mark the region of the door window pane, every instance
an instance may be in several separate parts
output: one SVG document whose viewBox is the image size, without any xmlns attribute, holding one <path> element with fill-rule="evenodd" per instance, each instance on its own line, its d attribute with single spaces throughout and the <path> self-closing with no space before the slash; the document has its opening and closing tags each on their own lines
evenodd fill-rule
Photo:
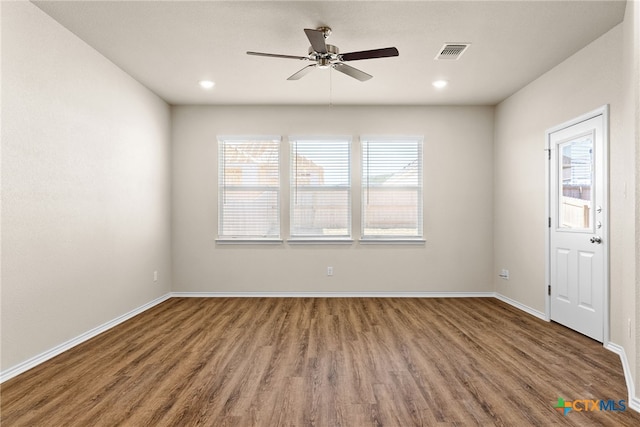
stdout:
<svg viewBox="0 0 640 427">
<path fill-rule="evenodd" d="M 564 143 L 559 144 L 559 183 L 560 187 L 559 196 L 559 228 L 580 229 L 592 229 L 592 214 L 593 194 L 592 190 L 593 172 L 593 134 L 588 134 Z"/>
</svg>

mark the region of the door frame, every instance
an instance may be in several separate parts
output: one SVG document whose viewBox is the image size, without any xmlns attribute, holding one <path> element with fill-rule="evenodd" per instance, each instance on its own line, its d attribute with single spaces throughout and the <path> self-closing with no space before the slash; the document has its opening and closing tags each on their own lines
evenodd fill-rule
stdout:
<svg viewBox="0 0 640 427">
<path fill-rule="evenodd" d="M 551 321 L 551 298 L 548 291 L 550 285 L 551 269 L 551 228 L 548 221 L 552 218 L 551 205 L 551 173 L 555 172 L 551 164 L 551 135 L 556 132 L 593 118 L 602 116 L 603 122 L 603 148 L 602 171 L 605 183 L 604 188 L 597 190 L 602 192 L 602 200 L 604 232 L 602 232 L 604 265 L 603 326 L 603 346 L 609 344 L 610 332 L 609 300 L 610 288 L 609 253 L 610 248 L 609 241 L 609 121 L 609 104 L 605 105 L 571 120 L 546 130 L 545 135 L 545 208 L 546 215 L 545 222 L 545 285 L 544 289 L 545 299 L 545 320 Z"/>
</svg>

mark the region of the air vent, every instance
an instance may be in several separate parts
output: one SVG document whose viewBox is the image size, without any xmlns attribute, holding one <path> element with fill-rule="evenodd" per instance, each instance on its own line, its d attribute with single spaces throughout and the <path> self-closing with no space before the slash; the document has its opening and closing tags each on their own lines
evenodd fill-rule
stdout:
<svg viewBox="0 0 640 427">
<path fill-rule="evenodd" d="M 438 54 L 435 58 L 435 60 L 456 60 L 460 58 L 470 45 L 470 43 L 446 43 L 441 49 Z"/>
</svg>

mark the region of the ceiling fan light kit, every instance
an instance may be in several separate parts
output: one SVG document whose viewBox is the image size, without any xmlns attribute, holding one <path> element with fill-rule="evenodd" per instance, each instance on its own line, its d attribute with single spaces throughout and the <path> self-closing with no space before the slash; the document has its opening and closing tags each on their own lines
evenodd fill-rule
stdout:
<svg viewBox="0 0 640 427">
<path fill-rule="evenodd" d="M 393 47 L 340 54 L 339 47 L 325 43 L 326 38 L 328 38 L 332 31 L 330 27 L 320 27 L 316 29 L 305 29 L 304 31 L 311 45 L 309 48 L 307 56 L 298 56 L 267 53 L 248 51 L 247 54 L 256 56 L 260 56 L 311 61 L 316 63 L 307 66 L 290 76 L 287 80 L 298 80 L 315 68 L 326 69 L 330 67 L 346 75 L 361 81 L 370 80 L 372 76 L 356 68 L 344 63 L 350 61 L 379 58 L 392 57 L 400 55 L 397 48 Z"/>
</svg>

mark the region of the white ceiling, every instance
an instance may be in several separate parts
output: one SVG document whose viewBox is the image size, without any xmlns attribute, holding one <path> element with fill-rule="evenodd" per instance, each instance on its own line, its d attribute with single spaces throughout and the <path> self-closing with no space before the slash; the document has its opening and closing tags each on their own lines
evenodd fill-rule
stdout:
<svg viewBox="0 0 640 427">
<path fill-rule="evenodd" d="M 33 1 L 36 5 L 147 87 L 171 104 L 417 104 L 496 104 L 559 63 L 622 21 L 625 7 L 624 1 L 362 1 L 266 1 L 106 1 Z M 349 62 L 375 77 L 367 82 L 360 82 L 338 72 L 318 69 L 296 82 L 286 78 L 309 63 L 295 60 L 247 56 L 247 50 L 305 56 L 310 45 L 302 29 L 327 25 L 334 30 L 327 42 L 347 52 L 394 46 L 400 51 L 400 57 Z M 435 61 L 434 57 L 445 42 L 472 42 L 471 46 L 459 61 Z M 216 81 L 214 90 L 205 91 L 197 85 L 202 78 Z M 434 90 L 431 81 L 442 78 L 451 82 L 445 90 Z"/>
</svg>

